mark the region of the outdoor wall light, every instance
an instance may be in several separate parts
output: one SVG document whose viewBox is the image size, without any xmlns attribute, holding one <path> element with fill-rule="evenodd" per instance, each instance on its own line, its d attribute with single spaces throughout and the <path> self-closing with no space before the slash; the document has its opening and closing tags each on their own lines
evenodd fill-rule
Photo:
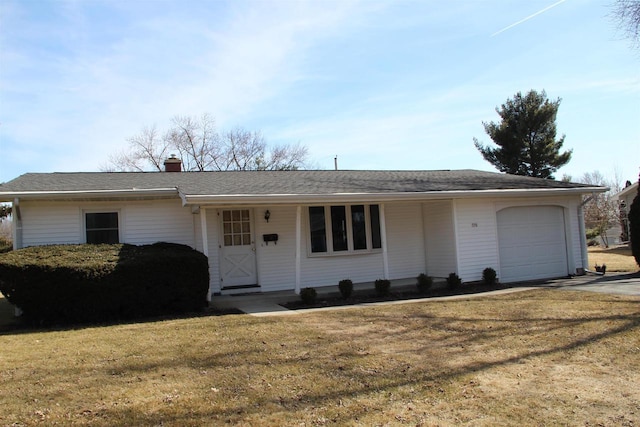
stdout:
<svg viewBox="0 0 640 427">
<path fill-rule="evenodd" d="M 264 214 L 264 219 L 267 221 L 265 222 L 269 222 L 269 219 L 271 215 L 269 210 L 266 210 Z"/>
</svg>

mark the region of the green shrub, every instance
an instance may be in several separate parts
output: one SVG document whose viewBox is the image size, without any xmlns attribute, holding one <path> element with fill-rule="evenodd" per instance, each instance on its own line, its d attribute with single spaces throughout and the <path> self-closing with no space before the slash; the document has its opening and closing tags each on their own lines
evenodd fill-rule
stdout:
<svg viewBox="0 0 640 427">
<path fill-rule="evenodd" d="M 483 270 L 482 276 L 484 284 L 489 285 L 495 285 L 497 282 L 497 275 L 496 271 L 492 268 L 488 267 Z"/>
<path fill-rule="evenodd" d="M 418 289 L 418 291 L 423 293 L 426 292 L 432 287 L 433 283 L 433 278 L 423 273 L 422 273 L 415 279 L 417 280 L 416 285 Z"/>
<path fill-rule="evenodd" d="M 300 297 L 304 303 L 309 305 L 314 304 L 317 296 L 317 293 L 315 289 L 311 287 L 306 287 L 308 288 L 303 288 L 300 293 Z"/>
<path fill-rule="evenodd" d="M 450 273 L 447 279 L 447 284 L 449 288 L 455 288 L 459 287 L 462 283 L 462 281 L 460 277 L 455 273 Z"/>
<path fill-rule="evenodd" d="M 343 279 L 345 280 L 340 280 L 338 286 L 341 294 L 344 299 L 348 299 L 352 294 L 353 290 L 353 282 L 349 279 Z"/>
<path fill-rule="evenodd" d="M 205 306 L 209 284 L 208 263 L 206 256 L 188 246 L 165 243 L 140 246 L 118 244 L 114 245 L 62 245 L 31 247 L 0 255 L 0 290 L 10 302 L 21 309 L 26 319 L 40 323 L 55 323 L 106 321 L 134 318 L 199 310 Z"/>
<path fill-rule="evenodd" d="M 390 292 L 390 288 L 391 284 L 389 280 L 385 279 L 377 279 L 375 282 L 375 287 L 376 293 L 380 296 L 387 296 Z"/>
</svg>

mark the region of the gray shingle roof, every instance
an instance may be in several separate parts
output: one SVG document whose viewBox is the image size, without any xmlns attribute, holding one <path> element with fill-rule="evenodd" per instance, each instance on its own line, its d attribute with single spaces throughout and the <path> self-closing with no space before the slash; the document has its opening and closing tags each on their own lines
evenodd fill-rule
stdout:
<svg viewBox="0 0 640 427">
<path fill-rule="evenodd" d="M 488 190 L 523 190 L 536 189 L 540 190 L 579 189 L 594 188 L 588 185 L 473 170 L 441 171 L 360 171 L 350 170 L 328 171 L 305 170 L 301 171 L 253 171 L 168 173 L 164 172 L 66 173 L 28 173 L 0 186 L 0 196 L 33 192 L 79 192 L 136 190 L 149 190 L 175 188 L 183 194 L 192 196 L 223 195 L 290 195 L 371 194 L 458 191 L 464 192 Z"/>
</svg>

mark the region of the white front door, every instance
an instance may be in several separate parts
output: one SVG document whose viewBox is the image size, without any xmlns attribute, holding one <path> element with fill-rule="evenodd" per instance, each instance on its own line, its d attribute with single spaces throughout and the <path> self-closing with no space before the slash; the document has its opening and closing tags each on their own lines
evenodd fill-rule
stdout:
<svg viewBox="0 0 640 427">
<path fill-rule="evenodd" d="M 221 260 L 221 269 L 222 289 L 243 286 L 257 285 L 255 243 L 251 210 L 247 209 L 231 209 L 222 211 L 221 220 L 222 235 Z"/>
</svg>

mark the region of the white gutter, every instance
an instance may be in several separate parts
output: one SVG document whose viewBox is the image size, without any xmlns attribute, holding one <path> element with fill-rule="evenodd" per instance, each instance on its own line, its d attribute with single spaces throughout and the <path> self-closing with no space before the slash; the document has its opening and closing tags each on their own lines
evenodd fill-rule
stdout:
<svg viewBox="0 0 640 427">
<path fill-rule="evenodd" d="M 434 200 L 445 199 L 501 197 L 505 196 L 512 197 L 530 197 L 576 195 L 591 193 L 604 193 L 609 189 L 600 187 L 583 187 L 581 188 L 538 189 L 475 190 L 434 191 L 424 192 L 363 193 L 296 194 L 266 194 L 262 195 L 254 194 L 206 195 L 194 195 L 180 194 L 184 205 L 195 204 L 224 204 L 235 205 L 268 203 L 269 204 L 300 204 L 321 203 L 329 201 L 334 202 L 369 202 L 373 200 L 382 202 L 389 201 Z"/>
<path fill-rule="evenodd" d="M 106 190 L 89 190 L 37 191 L 15 192 L 0 192 L 0 201 L 10 201 L 16 198 L 24 200 L 43 199 L 71 199 L 94 198 L 117 198 L 121 197 L 125 198 L 166 196 L 177 195 L 178 191 L 176 187 L 170 188 L 145 189 L 132 188 L 130 189 Z"/>
</svg>

